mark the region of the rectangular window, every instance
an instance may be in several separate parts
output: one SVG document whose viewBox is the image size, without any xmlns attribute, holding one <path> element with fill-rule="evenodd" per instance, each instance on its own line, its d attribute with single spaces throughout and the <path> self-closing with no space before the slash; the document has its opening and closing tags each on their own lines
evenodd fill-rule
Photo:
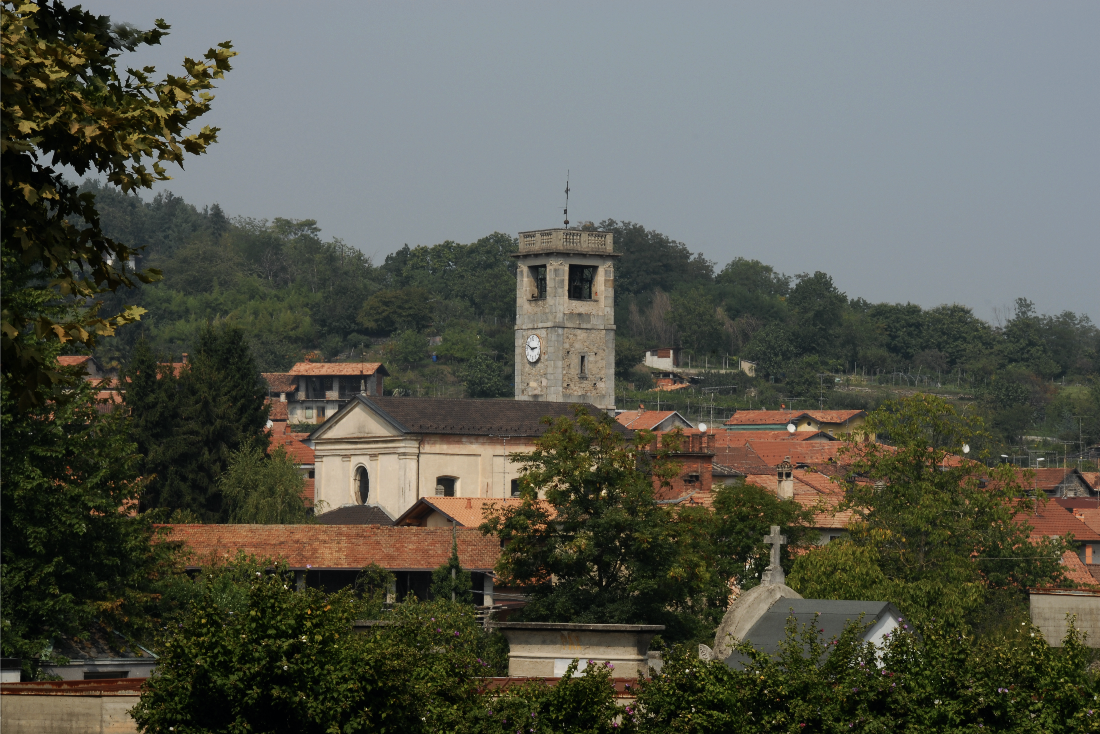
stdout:
<svg viewBox="0 0 1100 734">
<path fill-rule="evenodd" d="M 569 265 L 569 298 L 573 300 L 592 300 L 593 296 L 593 286 L 595 279 L 597 266 Z"/>
<path fill-rule="evenodd" d="M 587 355 L 580 355 L 580 365 L 579 374 L 582 376 L 586 376 L 587 372 Z"/>
<path fill-rule="evenodd" d="M 510 485 L 511 483 L 511 497 L 520 497 L 519 479 L 512 479 Z"/>
<path fill-rule="evenodd" d="M 533 287 L 531 295 L 532 299 L 542 299 L 546 298 L 547 288 L 547 265 L 537 265 L 529 268 L 530 276 L 533 282 Z"/>
<path fill-rule="evenodd" d="M 333 377 L 329 376 L 323 378 L 323 388 L 324 392 L 331 392 L 333 389 Z"/>
<path fill-rule="evenodd" d="M 435 492 L 436 496 L 455 497 L 455 478 L 451 477 L 437 477 Z"/>
<path fill-rule="evenodd" d="M 307 420 L 313 420 L 314 416 L 314 409 L 311 407 L 305 407 L 304 410 L 304 418 Z"/>
</svg>

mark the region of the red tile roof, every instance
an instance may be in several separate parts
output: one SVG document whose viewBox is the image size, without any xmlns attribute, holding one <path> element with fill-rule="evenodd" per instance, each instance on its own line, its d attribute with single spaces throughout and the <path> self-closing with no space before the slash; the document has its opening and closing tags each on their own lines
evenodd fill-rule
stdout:
<svg viewBox="0 0 1100 734">
<path fill-rule="evenodd" d="M 664 421 L 673 416 L 677 415 L 676 411 L 632 410 L 621 412 L 615 419 L 625 427 L 634 430 L 653 430 Z M 685 418 L 684 423 L 691 424 Z"/>
<path fill-rule="evenodd" d="M 737 445 L 729 443 L 723 444 L 717 441 L 714 447 L 714 462 L 730 468 L 743 474 L 770 474 L 774 479 L 775 475 L 775 467 L 768 464 L 749 445 Z M 721 434 L 714 434 L 717 439 Z"/>
<path fill-rule="evenodd" d="M 314 450 L 302 442 L 310 434 L 302 433 L 291 433 L 286 423 L 278 422 L 270 430 L 271 438 L 269 451 L 274 451 L 277 447 L 282 446 L 290 457 L 298 464 L 311 465 L 315 463 Z"/>
<path fill-rule="evenodd" d="M 476 528 L 484 521 L 486 511 L 492 511 L 493 507 L 503 507 L 522 504 L 522 500 L 518 498 L 475 498 L 428 496 L 421 499 L 398 518 L 395 523 L 400 525 L 409 524 L 418 524 L 434 511 L 440 512 L 448 518 L 456 521 L 460 527 Z"/>
<path fill-rule="evenodd" d="M 1097 587 L 1097 580 L 1091 573 L 1088 568 L 1076 553 L 1072 551 L 1066 551 L 1062 557 L 1063 571 L 1068 579 L 1082 586 L 1089 588 L 1093 588 Z"/>
<path fill-rule="evenodd" d="M 1100 472 L 1081 472 L 1082 476 L 1090 486 L 1095 490 L 1100 490 Z"/>
<path fill-rule="evenodd" d="M 1091 508 L 1073 508 L 1070 510 L 1074 516 L 1095 532 L 1100 533 L 1100 508 L 1093 507 Z"/>
<path fill-rule="evenodd" d="M 815 511 L 813 517 L 813 526 L 822 529 L 845 529 L 854 516 L 854 512 L 850 510 L 836 513 L 835 508 L 843 498 L 843 489 L 827 476 L 814 471 L 794 470 L 792 474 L 794 489 L 794 500 L 804 507 Z M 745 481 L 774 493 L 777 491 L 777 478 L 774 472 L 766 474 L 755 474 L 747 476 Z"/>
<path fill-rule="evenodd" d="M 789 455 L 792 464 L 819 464 L 836 463 L 840 449 L 846 444 L 838 441 L 802 441 L 798 442 L 784 441 L 753 441 L 748 444 L 769 466 L 777 466 Z"/>
<path fill-rule="evenodd" d="M 730 419 L 726 421 L 725 425 L 744 425 L 787 424 L 807 415 L 806 411 L 770 410 L 738 410 Z"/>
<path fill-rule="evenodd" d="M 1043 468 L 1039 469 L 1030 469 L 1034 474 L 1034 479 L 1025 479 L 1028 469 L 1018 469 L 1017 474 L 1025 484 L 1025 486 L 1034 486 L 1045 491 L 1052 492 L 1064 481 L 1068 479 L 1072 481 L 1076 470 L 1071 468 Z"/>
<path fill-rule="evenodd" d="M 59 365 L 64 367 L 82 365 L 91 360 L 91 355 L 78 355 L 76 356 L 58 356 L 57 361 Z"/>
<path fill-rule="evenodd" d="M 268 385 L 270 391 L 277 393 L 286 393 L 295 391 L 296 381 L 295 376 L 287 373 L 261 373 L 261 375 Z"/>
<path fill-rule="evenodd" d="M 288 410 L 288 405 L 286 402 L 269 400 L 268 403 L 270 407 L 269 416 L 269 420 L 276 422 L 283 422 L 288 421 L 289 417 Z"/>
<path fill-rule="evenodd" d="M 1033 541 L 1050 537 L 1061 537 L 1071 532 L 1076 541 L 1091 542 L 1100 542 L 1100 533 L 1090 527 L 1083 521 L 1067 510 L 1053 502 L 1048 502 L 1035 513 L 1020 513 L 1015 516 L 1015 521 L 1019 524 L 1026 523 L 1032 527 L 1030 537 Z"/>
<path fill-rule="evenodd" d="M 380 371 L 384 375 L 389 375 L 381 363 L 324 363 L 302 362 L 294 365 L 288 374 L 292 376 L 303 375 L 317 376 L 326 375 L 342 376 L 347 375 L 357 375 L 368 376 Z"/>
<path fill-rule="evenodd" d="M 293 569 L 360 569 L 373 562 L 389 570 L 433 570 L 446 562 L 450 555 L 452 544 L 452 530 L 447 528 L 398 527 L 371 525 L 308 525 L 169 525 L 168 540 L 182 541 L 191 554 L 188 563 L 195 567 L 211 557 L 232 558 L 240 551 L 256 556 L 282 559 Z M 475 529 L 459 528 L 456 532 L 459 556 L 463 567 L 471 570 L 486 571 L 493 568 L 501 551 L 498 538 L 483 535 Z"/>
<path fill-rule="evenodd" d="M 727 440 L 734 443 L 753 441 L 791 441 L 824 440 L 834 440 L 828 434 L 821 431 L 798 431 L 791 433 L 785 430 L 739 430 L 735 431 L 717 431 L 714 436 L 723 436 L 723 440 Z"/>
<path fill-rule="evenodd" d="M 856 418 L 865 416 L 867 414 L 862 410 L 810 410 L 804 412 L 819 423 L 840 424 Z"/>
</svg>

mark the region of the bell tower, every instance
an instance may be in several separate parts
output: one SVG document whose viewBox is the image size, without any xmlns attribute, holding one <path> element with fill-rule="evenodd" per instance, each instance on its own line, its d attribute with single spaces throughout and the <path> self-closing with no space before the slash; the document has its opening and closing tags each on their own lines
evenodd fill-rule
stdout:
<svg viewBox="0 0 1100 734">
<path fill-rule="evenodd" d="M 550 229 L 520 233 L 517 260 L 517 311 L 515 333 L 515 399 L 520 400 L 541 400 L 557 402 L 586 402 L 605 410 L 613 409 L 615 400 L 614 381 L 615 337 L 614 310 L 614 270 L 613 233 L 565 229 Z"/>
</svg>

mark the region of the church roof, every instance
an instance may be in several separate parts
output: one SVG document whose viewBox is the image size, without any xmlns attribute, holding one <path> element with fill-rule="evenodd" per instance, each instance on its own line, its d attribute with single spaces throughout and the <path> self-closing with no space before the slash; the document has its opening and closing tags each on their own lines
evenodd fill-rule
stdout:
<svg viewBox="0 0 1100 734">
<path fill-rule="evenodd" d="M 232 559 L 239 551 L 259 557 L 283 560 L 293 570 L 359 570 L 373 562 L 390 571 L 432 571 L 450 558 L 453 531 L 449 528 L 393 527 L 374 525 L 335 525 L 315 524 L 293 525 L 165 525 L 168 531 L 166 541 L 181 541 L 190 553 L 188 567 L 197 568 L 211 558 Z M 460 562 L 467 570 L 486 571 L 492 570 L 500 554 L 499 538 L 483 535 L 476 529 L 459 528 L 456 532 Z"/>
<path fill-rule="evenodd" d="M 350 505 L 329 510 L 317 516 L 317 522 L 326 525 L 370 525 L 391 526 L 395 524 L 392 518 L 380 507 L 369 505 Z"/>
<path fill-rule="evenodd" d="M 403 433 L 469 435 L 508 437 L 532 437 L 542 435 L 548 428 L 542 421 L 543 417 L 558 418 L 573 418 L 577 407 L 586 407 L 591 415 L 601 413 L 599 409 L 587 404 L 501 399 L 469 399 L 386 397 L 367 396 L 358 394 L 312 434 L 310 438 L 320 438 L 328 426 L 359 402 L 377 414 Z M 628 431 L 615 422 L 612 427 L 621 432 Z"/>
<path fill-rule="evenodd" d="M 894 605 L 885 601 L 829 600 L 780 598 L 757 621 L 745 636 L 745 640 L 764 652 L 773 653 L 778 651 L 780 642 L 785 640 L 787 619 L 792 617 L 799 631 L 805 625 L 814 625 L 819 631 L 819 637 L 824 641 L 840 637 L 848 623 L 857 623 L 864 626 L 864 635 L 877 623 L 885 617 L 902 620 L 900 613 Z M 727 662 L 741 657 L 735 653 Z"/>
</svg>

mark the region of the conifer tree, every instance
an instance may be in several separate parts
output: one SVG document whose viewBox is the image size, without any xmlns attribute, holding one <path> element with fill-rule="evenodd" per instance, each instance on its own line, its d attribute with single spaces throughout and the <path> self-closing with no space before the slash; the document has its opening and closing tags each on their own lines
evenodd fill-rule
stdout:
<svg viewBox="0 0 1100 734">
<path fill-rule="evenodd" d="M 471 595 L 472 581 L 470 572 L 462 568 L 457 549 L 457 537 L 452 527 L 452 552 L 448 561 L 437 568 L 432 574 L 431 593 L 432 598 L 455 601 L 462 603 L 471 603 Z"/>
</svg>

